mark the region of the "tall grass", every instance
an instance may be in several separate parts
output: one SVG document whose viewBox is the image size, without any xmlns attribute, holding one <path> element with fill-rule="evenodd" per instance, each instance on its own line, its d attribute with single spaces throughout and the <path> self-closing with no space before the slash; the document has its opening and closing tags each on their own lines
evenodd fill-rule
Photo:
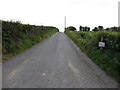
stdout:
<svg viewBox="0 0 120 90">
<path fill-rule="evenodd" d="M 17 54 L 25 50 L 26 49 L 31 47 L 37 43 L 38 43 L 46 38 L 51 36 L 53 34 L 59 31 L 58 30 L 56 27 L 48 26 L 38 26 L 26 24 L 23 24 L 17 21 L 13 22 L 14 21 L 2 21 L 2 48 L 3 56 L 3 60 L 5 60 L 10 56 Z"/>
<path fill-rule="evenodd" d="M 115 78 L 116 80 L 120 82 L 120 71 L 119 73 L 120 69 L 120 32 L 105 31 L 93 32 L 84 32 L 80 31 L 78 32 L 74 32 L 66 31 L 65 33 L 73 40 L 80 49 L 84 52 L 98 65 L 103 69 L 109 74 Z M 103 42 L 105 42 L 105 44 L 106 44 L 104 48 L 102 48 L 98 47 L 98 43 L 101 41 L 101 37 L 103 37 Z"/>
</svg>

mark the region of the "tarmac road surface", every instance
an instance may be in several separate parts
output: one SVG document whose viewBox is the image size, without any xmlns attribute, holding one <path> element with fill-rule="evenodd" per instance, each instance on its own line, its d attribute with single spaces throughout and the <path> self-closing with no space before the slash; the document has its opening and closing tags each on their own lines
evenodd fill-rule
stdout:
<svg viewBox="0 0 120 90">
<path fill-rule="evenodd" d="M 76 45 L 63 33 L 57 32 L 57 33 L 53 35 L 49 38 L 36 45 L 22 53 L 11 58 L 10 60 L 3 64 L 3 88 L 116 88 L 118 87 L 118 83 L 112 78 L 109 76 L 95 64 L 84 54 L 80 51 Z"/>
</svg>

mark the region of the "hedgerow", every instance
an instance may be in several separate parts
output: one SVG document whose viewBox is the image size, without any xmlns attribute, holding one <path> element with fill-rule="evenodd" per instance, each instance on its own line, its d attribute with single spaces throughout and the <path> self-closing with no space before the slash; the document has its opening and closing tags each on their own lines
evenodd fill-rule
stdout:
<svg viewBox="0 0 120 90">
<path fill-rule="evenodd" d="M 104 31 L 92 32 L 76 31 L 70 32 L 72 31 L 65 31 L 65 32 L 76 44 L 80 49 L 84 52 L 98 65 L 103 69 L 109 74 L 115 78 L 116 80 L 120 82 L 120 71 L 119 73 L 120 69 L 120 32 Z M 103 37 L 103 42 L 105 42 L 105 47 L 103 48 L 98 47 L 98 43 L 101 41 L 101 37 Z"/>
<path fill-rule="evenodd" d="M 19 53 L 28 48 L 29 48 L 37 43 L 38 43 L 44 39 L 48 37 L 57 32 L 58 32 L 58 29 L 56 27 L 48 26 L 40 26 L 25 24 L 23 24 L 18 21 L 2 21 L 2 49 L 3 59 L 4 61 L 7 57 L 8 56 L 9 56 Z"/>
</svg>

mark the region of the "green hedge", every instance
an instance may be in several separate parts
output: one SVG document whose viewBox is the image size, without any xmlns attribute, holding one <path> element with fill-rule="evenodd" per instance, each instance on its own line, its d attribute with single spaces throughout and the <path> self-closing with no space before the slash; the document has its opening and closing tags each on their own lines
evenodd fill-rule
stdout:
<svg viewBox="0 0 120 90">
<path fill-rule="evenodd" d="M 84 52 L 97 64 L 109 74 L 115 78 L 116 80 L 120 82 L 120 71 L 119 73 L 120 69 L 120 32 L 105 31 L 93 32 L 84 32 L 80 31 L 76 32 L 72 32 L 66 31 L 65 33 L 73 40 L 80 49 Z M 101 37 L 103 37 L 103 43 L 104 41 L 106 45 L 104 49 L 103 47 L 102 50 L 99 46 L 98 48 L 98 44 L 101 40 Z"/>
<path fill-rule="evenodd" d="M 3 56 L 3 60 L 7 58 L 7 56 L 9 56 L 10 54 L 10 56 L 21 52 L 26 49 L 29 48 L 37 43 L 38 43 L 42 40 L 48 37 L 57 32 L 58 32 L 58 29 L 56 27 L 48 26 L 38 26 L 26 24 L 23 24 L 18 21 L 12 22 L 14 21 L 2 21 L 2 48 Z"/>
</svg>

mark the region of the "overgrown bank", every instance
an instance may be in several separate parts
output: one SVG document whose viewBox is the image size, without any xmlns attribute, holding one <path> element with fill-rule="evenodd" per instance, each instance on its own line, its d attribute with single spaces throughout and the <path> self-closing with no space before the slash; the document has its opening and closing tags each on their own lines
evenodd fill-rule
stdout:
<svg viewBox="0 0 120 90">
<path fill-rule="evenodd" d="M 31 47 L 37 43 L 38 43 L 46 38 L 50 37 L 53 34 L 59 31 L 56 27 L 48 26 L 40 26 L 25 24 L 23 24 L 18 21 L 15 22 L 11 21 L 2 21 L 2 52 L 3 62 L 10 57 L 19 53 Z"/>
<path fill-rule="evenodd" d="M 80 49 L 84 52 L 98 65 L 109 74 L 115 78 L 119 83 L 120 81 L 120 71 L 119 73 L 120 69 L 120 32 L 104 31 L 92 32 L 76 31 L 68 31 L 66 30 L 65 32 L 76 44 Z M 103 48 L 101 50 L 99 46 L 98 48 L 98 43 L 101 41 L 101 37 L 103 37 L 103 42 L 105 42 L 106 46 Z"/>
</svg>

